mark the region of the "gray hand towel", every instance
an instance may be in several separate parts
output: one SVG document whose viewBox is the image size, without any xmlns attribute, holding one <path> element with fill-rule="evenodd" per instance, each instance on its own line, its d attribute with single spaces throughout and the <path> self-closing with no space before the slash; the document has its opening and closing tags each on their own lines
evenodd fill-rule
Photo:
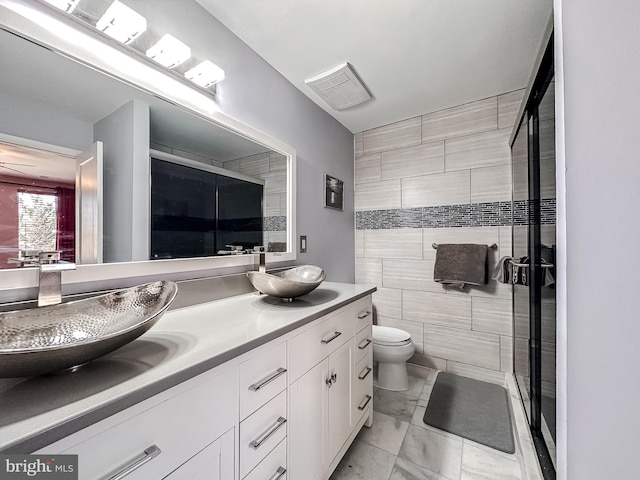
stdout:
<svg viewBox="0 0 640 480">
<path fill-rule="evenodd" d="M 473 244 L 439 244 L 437 247 L 436 258 L 434 269 L 434 281 L 439 283 L 446 284 L 462 289 L 466 284 L 483 285 L 487 283 L 487 245 Z"/>
</svg>

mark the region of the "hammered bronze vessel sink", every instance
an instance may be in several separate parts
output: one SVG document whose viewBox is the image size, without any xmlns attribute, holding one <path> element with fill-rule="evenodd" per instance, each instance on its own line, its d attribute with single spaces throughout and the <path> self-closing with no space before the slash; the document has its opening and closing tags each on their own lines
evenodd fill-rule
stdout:
<svg viewBox="0 0 640 480">
<path fill-rule="evenodd" d="M 175 298 L 178 288 L 176 283 L 169 281 L 159 281 L 115 291 L 92 297 L 51 306 L 5 312 L 0 313 L 0 377 L 25 377 L 60 371 L 78 366 L 108 353 L 130 342 L 150 329 L 160 318 Z"/>
<path fill-rule="evenodd" d="M 254 287 L 259 291 L 270 296 L 281 298 L 285 301 L 290 302 L 295 298 L 307 294 L 319 286 L 326 279 L 326 274 L 322 268 L 312 265 L 301 266 L 274 273 L 270 273 L 255 271 L 247 272 L 247 276 Z"/>
</svg>

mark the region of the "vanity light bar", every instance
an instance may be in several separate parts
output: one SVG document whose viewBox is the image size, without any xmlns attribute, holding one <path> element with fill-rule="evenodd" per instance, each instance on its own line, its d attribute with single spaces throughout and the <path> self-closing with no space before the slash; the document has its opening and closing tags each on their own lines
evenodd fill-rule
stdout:
<svg viewBox="0 0 640 480">
<path fill-rule="evenodd" d="M 169 34 L 165 34 L 158 42 L 146 51 L 146 55 L 165 67 L 172 68 L 179 65 L 191 57 L 191 48 L 188 46 Z"/>
<path fill-rule="evenodd" d="M 68 13 L 70 13 L 75 9 L 78 4 L 80 0 L 44 0 L 48 3 Z"/>
<path fill-rule="evenodd" d="M 209 60 L 206 60 L 193 68 L 185 72 L 185 77 L 200 86 L 206 88 L 219 81 L 223 80 L 225 76 L 224 70 L 219 67 Z"/>
<path fill-rule="evenodd" d="M 101 18 L 97 21 L 96 28 L 102 31 L 113 38 L 123 43 L 128 44 L 140 36 L 147 28 L 147 19 L 129 7 L 117 0 L 115 0 L 109 7 Z"/>
</svg>

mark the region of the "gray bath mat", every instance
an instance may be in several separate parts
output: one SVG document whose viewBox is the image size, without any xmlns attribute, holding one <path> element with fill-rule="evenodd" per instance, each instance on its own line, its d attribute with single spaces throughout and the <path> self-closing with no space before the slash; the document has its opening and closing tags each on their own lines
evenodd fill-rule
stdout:
<svg viewBox="0 0 640 480">
<path fill-rule="evenodd" d="M 435 382 L 423 420 L 426 424 L 507 453 L 515 453 L 515 448 L 509 400 L 506 389 L 498 385 L 472 379 L 440 371 Z"/>
</svg>

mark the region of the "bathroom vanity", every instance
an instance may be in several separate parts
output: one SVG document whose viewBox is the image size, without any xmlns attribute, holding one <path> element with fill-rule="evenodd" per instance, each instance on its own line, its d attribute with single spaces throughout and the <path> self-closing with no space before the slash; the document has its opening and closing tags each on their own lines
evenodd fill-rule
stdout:
<svg viewBox="0 0 640 480">
<path fill-rule="evenodd" d="M 250 293 L 169 311 L 148 333 L 108 356 L 90 363 L 74 373 L 17 380 L 0 380 L 0 394 L 4 420 L 0 426 L 0 450 L 4 453 L 78 454 L 80 479 L 109 478 L 135 478 L 306 479 L 328 479 L 363 424 L 371 425 L 373 395 L 371 333 L 372 314 L 371 295 L 376 287 L 325 282 L 316 290 L 288 304 L 272 297 Z"/>
</svg>

